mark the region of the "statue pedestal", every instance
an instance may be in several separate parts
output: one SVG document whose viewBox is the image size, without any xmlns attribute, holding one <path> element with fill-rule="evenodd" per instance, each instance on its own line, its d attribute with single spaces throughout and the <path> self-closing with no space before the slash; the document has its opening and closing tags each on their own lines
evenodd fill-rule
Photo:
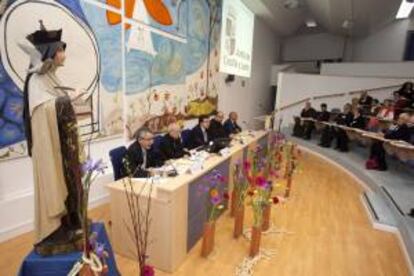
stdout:
<svg viewBox="0 0 414 276">
<path fill-rule="evenodd" d="M 68 254 L 64 254 L 48 257 L 43 257 L 32 250 L 29 254 L 23 261 L 18 276 L 25 276 L 58 275 L 67 275 L 77 261 L 81 258 L 82 252 L 75 252 Z M 103 242 L 105 249 L 109 255 L 107 262 L 109 270 L 108 275 L 115 276 L 119 275 L 116 264 L 113 251 L 103 223 L 93 223 L 91 227 L 91 232 L 97 232 L 97 241 L 102 244 Z"/>
</svg>

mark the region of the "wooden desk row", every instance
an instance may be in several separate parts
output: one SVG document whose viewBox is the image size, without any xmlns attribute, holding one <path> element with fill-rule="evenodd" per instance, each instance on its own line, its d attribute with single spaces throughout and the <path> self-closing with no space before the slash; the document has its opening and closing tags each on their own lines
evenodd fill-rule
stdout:
<svg viewBox="0 0 414 276">
<path fill-rule="evenodd" d="M 229 155 L 225 156 L 212 155 L 204 162 L 202 171 L 192 174 L 186 174 L 164 179 L 160 184 L 154 184 L 151 194 L 148 190 L 141 192 L 140 199 L 145 203 L 151 196 L 151 211 L 150 244 L 148 250 L 149 259 L 148 263 L 161 270 L 168 272 L 174 272 L 185 259 L 189 251 L 202 236 L 203 225 L 207 217 L 207 213 L 205 201 L 205 196 L 199 194 L 198 185 L 211 170 L 217 170 L 229 179 L 227 189 L 232 190 L 232 174 L 230 170 L 235 162 L 240 162 L 246 158 L 248 150 L 258 144 L 264 147 L 268 144 L 268 133 L 264 131 L 257 131 L 244 136 L 244 143 L 233 140 Z M 131 225 L 123 180 L 109 183 L 111 218 L 112 224 L 112 241 L 115 252 L 129 258 L 135 259 L 134 245 L 132 237 L 128 234 L 127 225 Z M 137 193 L 143 185 L 147 187 L 142 180 L 133 180 Z"/>
<path fill-rule="evenodd" d="M 306 118 L 300 118 L 304 121 L 311 121 L 320 126 L 319 128 L 322 128 L 322 126 L 329 126 L 338 128 L 343 129 L 351 140 L 356 140 L 366 145 L 370 145 L 374 141 L 379 141 L 383 142 L 384 147 L 387 152 L 391 155 L 395 155 L 402 161 L 414 160 L 414 145 L 404 141 L 392 140 L 386 139 L 382 136 L 377 133 L 372 132 L 354 128 L 336 124 L 337 123 L 324 122 L 318 121 L 314 119 Z"/>
</svg>

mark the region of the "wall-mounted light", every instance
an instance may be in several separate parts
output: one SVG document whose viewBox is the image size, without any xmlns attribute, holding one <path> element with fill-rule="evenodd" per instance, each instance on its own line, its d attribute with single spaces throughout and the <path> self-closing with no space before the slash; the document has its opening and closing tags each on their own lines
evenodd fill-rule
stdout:
<svg viewBox="0 0 414 276">
<path fill-rule="evenodd" d="M 306 26 L 309 28 L 313 28 L 317 27 L 317 24 L 315 20 L 311 19 L 310 19 L 306 21 Z"/>
<path fill-rule="evenodd" d="M 414 6 L 414 1 L 412 0 L 402 0 L 399 10 L 396 16 L 396 19 L 404 19 L 409 17 L 411 13 Z"/>
</svg>

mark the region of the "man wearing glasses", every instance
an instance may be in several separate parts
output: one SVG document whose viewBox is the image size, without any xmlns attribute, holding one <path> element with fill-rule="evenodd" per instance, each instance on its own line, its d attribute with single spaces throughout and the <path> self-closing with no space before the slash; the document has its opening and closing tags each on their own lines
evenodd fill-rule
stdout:
<svg viewBox="0 0 414 276">
<path fill-rule="evenodd" d="M 159 167 L 163 165 L 163 160 L 156 155 L 152 148 L 154 141 L 154 136 L 148 128 L 141 128 L 134 134 L 135 142 L 129 146 L 124 162 L 124 166 L 127 174 L 131 174 L 135 177 L 148 177 L 152 176 L 152 172 L 149 168 Z"/>
</svg>

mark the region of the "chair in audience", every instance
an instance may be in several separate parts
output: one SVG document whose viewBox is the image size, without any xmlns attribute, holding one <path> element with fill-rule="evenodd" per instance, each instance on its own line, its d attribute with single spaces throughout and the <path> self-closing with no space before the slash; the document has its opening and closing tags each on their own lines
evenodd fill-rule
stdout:
<svg viewBox="0 0 414 276">
<path fill-rule="evenodd" d="M 123 159 L 125 156 L 127 152 L 127 150 L 125 146 L 121 146 L 111 150 L 109 153 L 110 159 L 112 164 L 114 176 L 114 180 L 117 180 L 125 176 L 125 174 L 123 170 Z"/>
</svg>

